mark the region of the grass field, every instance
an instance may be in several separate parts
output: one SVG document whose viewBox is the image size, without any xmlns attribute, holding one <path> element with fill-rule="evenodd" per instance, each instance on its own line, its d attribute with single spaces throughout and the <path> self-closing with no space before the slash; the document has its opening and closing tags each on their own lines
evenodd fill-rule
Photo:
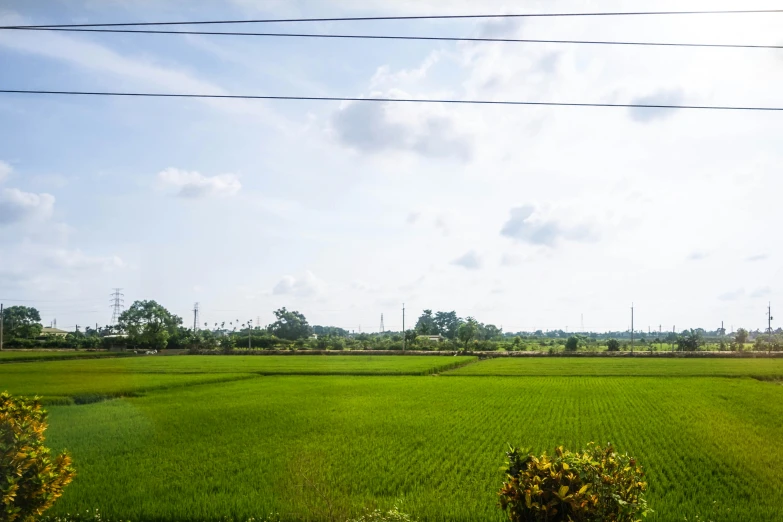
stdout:
<svg viewBox="0 0 783 522">
<path fill-rule="evenodd" d="M 120 357 L 126 355 L 120 353 L 104 351 L 105 352 L 92 352 L 72 350 L 66 351 L 12 351 L 4 350 L 0 352 L 0 363 L 5 362 L 32 361 L 57 360 L 66 359 L 94 358 L 107 357 Z"/>
<path fill-rule="evenodd" d="M 251 373 L 266 375 L 306 374 L 311 375 L 426 375 L 477 360 L 476 357 L 396 356 L 332 356 L 211 356 L 153 356 L 83 361 L 62 361 L 47 363 L 14 364 L 0 370 L 0 374 L 22 372 L 45 376 L 76 373 Z"/>
<path fill-rule="evenodd" d="M 653 358 L 637 357 L 633 358 L 607 357 L 500 357 L 483 361 L 478 364 L 470 364 L 452 371 L 447 375 L 476 376 L 637 376 L 692 377 L 696 376 L 713 377 L 734 377 L 747 376 L 770 377 L 783 377 L 783 358 L 775 359 L 733 358 Z"/>
<path fill-rule="evenodd" d="M 496 503 L 506 442 L 550 452 L 557 443 L 576 448 L 590 441 L 610 442 L 639 458 L 648 472 L 653 520 L 670 521 L 700 515 L 703 520 L 726 521 L 778 520 L 783 508 L 783 480 L 777 464 L 783 460 L 783 446 L 777 444 L 783 425 L 783 386 L 742 376 L 778 372 L 776 360 L 629 360 L 640 367 L 616 367 L 617 359 L 545 359 L 510 361 L 539 364 L 535 371 L 516 378 L 474 375 L 485 365 L 491 374 L 496 361 L 482 361 L 435 376 L 319 375 L 264 375 L 239 369 L 238 357 L 187 357 L 0 364 L 0 389 L 13 379 L 18 391 L 53 385 L 46 378 L 52 371 L 58 386 L 49 390 L 65 396 L 80 386 L 79 379 L 65 381 L 55 366 L 88 365 L 73 374 L 91 381 L 93 392 L 110 392 L 114 377 L 160 378 L 158 390 L 152 385 L 144 395 L 84 405 L 50 406 L 49 443 L 72 452 L 79 475 L 53 510 L 58 514 L 99 507 L 105 518 L 161 521 L 243 519 L 279 512 L 284 520 L 327 519 L 327 503 L 340 515 L 359 512 L 365 506 L 389 507 L 400 499 L 401 508 L 423 520 L 502 520 Z M 327 357 L 284 357 L 264 363 L 251 355 L 249 363 L 255 371 L 318 368 Z M 420 360 L 428 361 L 430 369 L 447 358 L 392 358 L 362 363 L 379 372 L 385 366 L 420 370 Z M 646 363 L 674 363 L 649 370 L 654 376 L 641 376 Z M 585 377 L 583 363 L 606 364 Z M 344 357 L 353 360 L 351 372 L 360 372 L 363 357 Z M 38 367 L 40 376 L 10 369 Z M 107 363 L 133 363 L 123 370 Z M 225 380 L 206 384 L 201 378 Z"/>
</svg>

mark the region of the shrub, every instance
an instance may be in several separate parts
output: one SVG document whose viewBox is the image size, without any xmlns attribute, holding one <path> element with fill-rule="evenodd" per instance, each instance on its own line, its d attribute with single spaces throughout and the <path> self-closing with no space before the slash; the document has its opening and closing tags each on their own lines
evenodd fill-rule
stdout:
<svg viewBox="0 0 783 522">
<path fill-rule="evenodd" d="M 3 391 L 0 395 L 0 519 L 5 522 L 24 521 L 32 521 L 53 505 L 64 489 L 72 480 L 75 474 L 69 456 L 64 453 L 52 458 L 50 449 L 44 446 L 44 432 L 47 428 L 46 415 L 38 399 L 15 398 Z"/>
<path fill-rule="evenodd" d="M 636 521 L 650 513 L 643 494 L 647 487 L 642 469 L 632 457 L 618 454 L 610 444 L 605 448 L 591 442 L 583 452 L 570 452 L 560 447 L 556 448 L 554 456 L 528 454 L 523 456 L 518 449 L 512 447 L 507 454 L 506 479 L 499 493 L 501 508 L 506 511 L 510 521 L 558 521 L 589 522 L 594 521 L 627 522 Z"/>
<path fill-rule="evenodd" d="M 619 351 L 620 349 L 620 342 L 615 339 L 609 339 L 607 343 L 607 347 L 608 351 Z"/>
<path fill-rule="evenodd" d="M 577 351 L 578 347 L 579 347 L 580 341 L 579 337 L 575 336 L 570 336 L 567 340 L 565 344 L 565 350 L 573 352 Z"/>
</svg>

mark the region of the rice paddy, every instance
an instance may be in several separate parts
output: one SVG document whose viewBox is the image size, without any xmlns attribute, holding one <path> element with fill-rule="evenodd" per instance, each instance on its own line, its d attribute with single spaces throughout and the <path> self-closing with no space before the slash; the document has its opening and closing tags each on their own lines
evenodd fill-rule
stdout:
<svg viewBox="0 0 783 522">
<path fill-rule="evenodd" d="M 283 520 L 330 520 L 342 520 L 366 507 L 397 505 L 421 520 L 503 520 L 502 512 L 495 506 L 507 442 L 543 452 L 561 444 L 577 449 L 590 441 L 609 442 L 638 457 L 648 473 L 653 520 L 687 520 L 742 521 L 777 520 L 783 509 L 783 479 L 776 464 L 783 460 L 783 447 L 776 443 L 783 427 L 783 386 L 748 377 L 782 375 L 778 360 L 588 359 L 554 358 L 471 362 L 432 357 L 329 357 L 183 356 L 0 365 L 0 388 L 15 392 L 72 396 L 85 392 L 79 380 L 88 382 L 93 393 L 116 391 L 112 379 L 160 378 L 143 386 L 136 382 L 137 396 L 85 405 L 50 405 L 49 444 L 72 453 L 79 475 L 54 508 L 53 515 L 99 508 L 105 519 L 172 521 L 258 518 L 277 512 Z M 314 372 L 351 372 L 343 375 L 304 375 L 308 369 Z M 57 370 L 55 365 L 71 365 L 68 371 Z M 446 372 L 452 364 L 467 364 Z"/>
<path fill-rule="evenodd" d="M 115 357 L 120 357 L 127 354 L 103 351 L 95 351 L 91 352 L 80 350 L 56 350 L 44 351 L 22 350 L 14 351 L 4 350 L 0 352 L 0 362 L 35 361 L 88 358 Z"/>
</svg>

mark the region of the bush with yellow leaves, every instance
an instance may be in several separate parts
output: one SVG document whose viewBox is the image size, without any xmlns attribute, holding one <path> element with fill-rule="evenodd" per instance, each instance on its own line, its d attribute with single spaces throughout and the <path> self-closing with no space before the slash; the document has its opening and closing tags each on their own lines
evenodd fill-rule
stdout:
<svg viewBox="0 0 783 522">
<path fill-rule="evenodd" d="M 74 476 L 70 457 L 64 453 L 52 458 L 50 449 L 44 446 L 44 432 L 47 427 L 47 416 L 38 399 L 16 398 L 4 391 L 0 396 L 0 522 L 25 522 L 32 521 L 50 507 L 60 497 L 65 486 L 71 482 Z"/>
<path fill-rule="evenodd" d="M 644 494 L 647 487 L 642 469 L 634 459 L 625 454 L 618 454 L 610 444 L 604 447 L 591 442 L 583 452 L 573 452 L 557 447 L 554 456 L 525 454 L 512 446 L 507 454 L 506 479 L 499 493 L 501 507 L 513 522 L 529 521 L 612 522 L 635 522 L 652 512 L 647 506 Z"/>
</svg>

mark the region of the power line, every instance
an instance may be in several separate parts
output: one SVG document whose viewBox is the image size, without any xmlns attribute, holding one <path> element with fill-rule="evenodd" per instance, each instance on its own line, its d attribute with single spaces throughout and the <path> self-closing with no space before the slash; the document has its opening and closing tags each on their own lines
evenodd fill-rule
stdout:
<svg viewBox="0 0 783 522">
<path fill-rule="evenodd" d="M 533 18 L 586 17 L 643 16 L 698 15 L 749 14 L 764 14 L 783 13 L 783 9 L 772 9 L 770 10 L 718 10 L 662 11 L 612 12 L 577 12 L 543 13 L 493 14 L 451 15 L 380 16 L 366 17 L 343 17 L 267 19 L 223 20 L 199 21 L 160 22 L 134 22 L 112 23 L 27 25 L 3 26 L 0 29 L 19 28 L 64 28 L 97 27 L 154 26 L 187 25 L 236 24 L 259 23 L 296 23 L 319 22 L 397 21 L 406 20 L 452 20 L 485 19 Z"/>
<path fill-rule="evenodd" d="M 359 102 L 452 104 L 469 105 L 535 106 L 590 107 L 614 108 L 685 109 L 710 110 L 747 111 L 783 111 L 783 107 L 755 106 L 688 105 L 664 104 L 618 103 L 590 103 L 533 101 L 494 100 L 425 99 L 372 97 L 368 98 L 346 97 L 296 96 L 202 94 L 156 93 L 124 92 L 71 91 L 0 89 L 0 94 L 68 95 L 87 96 L 136 97 L 182 98 L 205 99 L 235 99 L 293 101 L 326 101 Z"/>
<path fill-rule="evenodd" d="M 128 29 L 99 29 L 77 28 L 41 27 L 0 27 L 5 30 L 20 30 L 74 32 L 101 33 L 184 35 L 210 35 L 272 37 L 307 38 L 326 39 L 363 39 L 409 41 L 436 41 L 459 42 L 488 43 L 515 43 L 593 45 L 642 46 L 713 48 L 762 49 L 783 49 L 783 45 L 738 44 L 693 43 L 683 42 L 644 42 L 622 41 L 576 40 L 528 39 L 476 37 L 409 36 L 393 35 L 360 35 L 309 33 L 276 33 L 254 32 L 198 31 L 160 30 Z"/>
</svg>

